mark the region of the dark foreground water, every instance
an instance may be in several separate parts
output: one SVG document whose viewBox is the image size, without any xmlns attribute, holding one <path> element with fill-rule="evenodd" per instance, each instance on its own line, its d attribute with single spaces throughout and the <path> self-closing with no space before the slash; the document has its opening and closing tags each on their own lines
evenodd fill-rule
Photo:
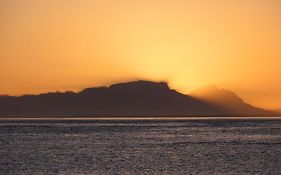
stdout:
<svg viewBox="0 0 281 175">
<path fill-rule="evenodd" d="M 66 120 L 54 121 L 50 120 L 32 121 L 0 121 L 0 175 L 85 175 L 118 174 L 122 175 L 131 174 L 158 174 L 162 175 L 169 174 L 173 175 L 186 174 L 231 174 L 235 175 L 242 174 L 281 174 L 281 120 L 235 120 L 171 121 L 105 121 L 83 120 Z"/>
</svg>

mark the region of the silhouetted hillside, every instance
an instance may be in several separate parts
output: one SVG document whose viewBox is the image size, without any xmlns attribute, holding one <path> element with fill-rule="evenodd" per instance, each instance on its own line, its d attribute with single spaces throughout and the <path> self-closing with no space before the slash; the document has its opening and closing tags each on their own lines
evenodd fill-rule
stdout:
<svg viewBox="0 0 281 175">
<path fill-rule="evenodd" d="M 219 107 L 227 111 L 227 113 L 237 116 L 242 115 L 267 115 L 271 112 L 271 115 L 276 115 L 276 113 L 259 108 L 253 106 L 249 104 L 244 102 L 241 98 L 234 93 L 228 90 L 222 89 L 220 89 L 213 85 L 209 85 L 195 90 L 195 91 L 191 92 L 190 95 L 198 99 L 214 105 Z"/>
<path fill-rule="evenodd" d="M 219 98 L 223 96 L 222 100 L 229 102 L 229 105 L 223 106 L 190 96 L 182 94 L 173 90 L 168 87 L 167 83 L 162 82 L 136 81 L 134 82 L 122 83 L 113 85 L 106 87 L 88 88 L 78 93 L 71 92 L 59 93 L 49 93 L 38 95 L 26 95 L 19 97 L 4 96 L 0 97 L 0 116 L 5 117 L 13 116 L 16 117 L 39 117 L 37 116 L 47 117 L 66 116 L 64 117 L 95 116 L 222 116 L 245 115 L 272 115 L 276 113 L 256 108 L 244 103 L 240 98 L 230 92 L 218 91 L 214 94 Z"/>
</svg>

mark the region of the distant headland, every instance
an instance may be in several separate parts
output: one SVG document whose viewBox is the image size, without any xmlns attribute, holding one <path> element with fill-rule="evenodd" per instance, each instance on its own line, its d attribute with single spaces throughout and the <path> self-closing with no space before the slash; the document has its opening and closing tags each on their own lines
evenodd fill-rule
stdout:
<svg viewBox="0 0 281 175">
<path fill-rule="evenodd" d="M 280 113 L 255 107 L 246 103 L 234 93 L 227 90 L 219 89 L 214 86 L 207 87 L 196 90 L 188 95 L 183 94 L 169 88 L 167 82 L 156 82 L 139 80 L 131 82 L 114 84 L 108 87 L 101 87 L 87 88 L 77 93 L 69 91 L 65 92 L 48 93 L 37 95 L 24 95 L 19 97 L 9 96 L 0 96 L 0 117 L 88 117 L 173 117 L 206 116 L 210 117 L 215 116 L 276 116 Z"/>
</svg>

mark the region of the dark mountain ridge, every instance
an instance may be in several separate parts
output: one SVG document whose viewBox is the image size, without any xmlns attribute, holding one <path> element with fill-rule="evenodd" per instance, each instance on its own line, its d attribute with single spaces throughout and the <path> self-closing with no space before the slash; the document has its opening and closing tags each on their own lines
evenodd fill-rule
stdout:
<svg viewBox="0 0 281 175">
<path fill-rule="evenodd" d="M 254 107 L 245 103 L 241 99 L 239 109 L 236 104 L 230 109 L 202 99 L 187 95 L 182 94 L 174 90 L 170 89 L 167 83 L 163 82 L 139 81 L 132 82 L 115 84 L 108 87 L 87 88 L 77 93 L 69 91 L 62 93 L 58 92 L 54 93 L 49 93 L 37 95 L 25 95 L 20 97 L 6 96 L 0 96 L 0 116 L 3 117 L 59 117 L 94 117 L 98 116 L 102 117 L 112 116 L 120 116 L 124 117 L 129 116 L 135 117 L 140 116 L 144 117 L 148 116 L 152 117 L 159 116 L 227 116 L 266 116 L 277 115 L 277 113 L 257 108 Z"/>
</svg>

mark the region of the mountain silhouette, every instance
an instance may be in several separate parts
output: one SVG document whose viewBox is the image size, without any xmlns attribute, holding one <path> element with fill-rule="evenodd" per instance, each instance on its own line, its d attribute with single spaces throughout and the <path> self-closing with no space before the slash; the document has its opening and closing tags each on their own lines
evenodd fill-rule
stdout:
<svg viewBox="0 0 281 175">
<path fill-rule="evenodd" d="M 121 116 L 130 116 L 134 117 L 141 116 L 143 117 L 148 116 L 152 117 L 155 116 L 263 116 L 276 115 L 276 113 L 258 108 L 252 106 L 243 102 L 240 98 L 233 93 L 225 90 L 213 89 L 213 93 L 211 97 L 217 97 L 220 103 L 225 102 L 225 105 L 221 105 L 216 101 L 206 100 L 202 98 L 197 98 L 202 91 L 193 92 L 191 95 L 185 95 L 169 88 L 168 84 L 164 82 L 138 81 L 116 84 L 106 87 L 87 88 L 77 93 L 69 91 L 63 93 L 59 92 L 53 93 L 48 93 L 37 95 L 26 95 L 18 97 L 8 96 L 0 96 L 0 117 L 39 117 L 89 117 L 102 116 L 106 117 Z"/>
<path fill-rule="evenodd" d="M 238 96 L 234 93 L 228 90 L 224 89 L 220 89 L 214 85 L 209 85 L 195 90 L 188 95 L 190 95 L 198 99 L 214 105 L 219 107 L 219 108 L 223 109 L 228 113 L 236 116 L 243 115 L 267 115 L 269 111 L 267 111 L 263 109 L 255 107 L 245 102 Z"/>
</svg>

